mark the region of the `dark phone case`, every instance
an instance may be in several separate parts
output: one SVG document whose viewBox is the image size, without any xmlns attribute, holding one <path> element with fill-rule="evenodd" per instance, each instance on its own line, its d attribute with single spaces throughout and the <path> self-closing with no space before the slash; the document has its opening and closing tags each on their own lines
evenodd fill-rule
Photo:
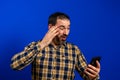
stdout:
<svg viewBox="0 0 120 80">
<path fill-rule="evenodd" d="M 99 56 L 95 56 L 97 57 L 93 57 L 90 63 L 92 65 L 96 67 L 97 65 L 96 66 L 96 61 L 97 59 L 100 63 L 101 57 Z"/>
</svg>

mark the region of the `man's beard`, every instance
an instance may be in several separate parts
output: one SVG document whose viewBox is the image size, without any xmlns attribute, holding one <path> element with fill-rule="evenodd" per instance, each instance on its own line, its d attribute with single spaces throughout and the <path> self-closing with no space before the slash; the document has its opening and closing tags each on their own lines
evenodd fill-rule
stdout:
<svg viewBox="0 0 120 80">
<path fill-rule="evenodd" d="M 63 44 L 66 41 L 66 39 L 63 40 L 62 38 L 67 38 L 67 35 L 62 35 L 62 36 L 60 36 L 60 38 L 57 36 L 53 40 L 53 41 L 55 45 L 60 45 Z M 61 39 L 60 39 L 61 38 Z"/>
</svg>

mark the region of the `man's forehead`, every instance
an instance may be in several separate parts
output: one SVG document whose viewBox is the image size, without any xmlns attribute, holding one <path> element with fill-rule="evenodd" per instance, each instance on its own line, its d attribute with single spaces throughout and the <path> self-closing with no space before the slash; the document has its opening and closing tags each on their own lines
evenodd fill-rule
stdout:
<svg viewBox="0 0 120 80">
<path fill-rule="evenodd" d="M 57 23 L 61 23 L 70 25 L 70 20 L 66 19 L 57 19 Z"/>
<path fill-rule="evenodd" d="M 69 21 L 71 20 L 64 18 L 65 19 L 61 19 L 57 18 L 58 22 L 60 20 L 65 20 Z"/>
</svg>

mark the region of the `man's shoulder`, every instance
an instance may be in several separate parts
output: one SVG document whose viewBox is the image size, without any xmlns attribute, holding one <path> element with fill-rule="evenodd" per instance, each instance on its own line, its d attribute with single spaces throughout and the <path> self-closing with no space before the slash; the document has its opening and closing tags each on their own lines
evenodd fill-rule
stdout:
<svg viewBox="0 0 120 80">
<path fill-rule="evenodd" d="M 28 44 L 28 46 L 35 45 L 37 45 L 39 41 L 40 43 L 41 40 L 37 41 L 33 41 Z"/>
<path fill-rule="evenodd" d="M 77 56 L 80 52 L 81 54 L 81 51 L 79 47 L 75 44 L 70 42 L 66 42 L 67 47 L 69 47 L 69 49 L 73 49 L 71 50 L 76 51 Z"/>
</svg>

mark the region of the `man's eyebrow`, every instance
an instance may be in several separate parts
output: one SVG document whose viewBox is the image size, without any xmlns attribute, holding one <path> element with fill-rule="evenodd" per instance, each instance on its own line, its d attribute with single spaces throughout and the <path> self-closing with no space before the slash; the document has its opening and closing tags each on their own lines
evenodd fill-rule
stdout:
<svg viewBox="0 0 120 80">
<path fill-rule="evenodd" d="M 59 27 L 66 27 L 64 25 L 60 25 Z"/>
<path fill-rule="evenodd" d="M 63 25 L 58 26 L 61 27 L 65 28 L 65 26 Z"/>
<path fill-rule="evenodd" d="M 63 25 L 58 26 L 61 27 L 65 28 L 65 26 Z M 69 24 L 67 28 L 70 28 L 70 26 Z"/>
</svg>

